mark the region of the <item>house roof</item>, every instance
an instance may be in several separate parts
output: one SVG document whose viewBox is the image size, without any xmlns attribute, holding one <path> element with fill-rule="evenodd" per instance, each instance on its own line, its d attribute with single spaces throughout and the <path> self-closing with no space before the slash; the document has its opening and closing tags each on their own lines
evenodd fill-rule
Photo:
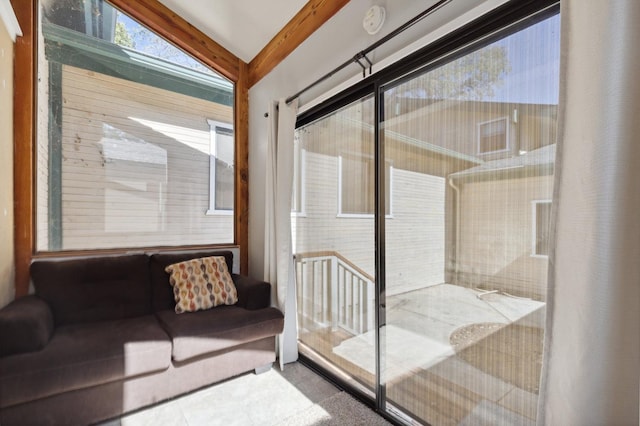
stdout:
<svg viewBox="0 0 640 426">
<path fill-rule="evenodd" d="M 536 175 L 553 174 L 553 167 L 555 160 L 556 144 L 550 144 L 535 150 L 516 156 L 495 160 L 487 161 L 477 166 L 449 175 L 449 178 L 460 179 L 474 177 L 491 172 L 492 178 L 501 177 L 513 177 L 514 174 L 521 174 L 532 175 L 532 170 Z"/>
<path fill-rule="evenodd" d="M 45 51 L 48 60 L 89 70 L 131 81 L 137 82 L 229 106 L 233 105 L 233 84 L 214 73 L 206 73 L 131 49 L 54 24 L 45 23 L 42 28 L 45 39 Z"/>
</svg>

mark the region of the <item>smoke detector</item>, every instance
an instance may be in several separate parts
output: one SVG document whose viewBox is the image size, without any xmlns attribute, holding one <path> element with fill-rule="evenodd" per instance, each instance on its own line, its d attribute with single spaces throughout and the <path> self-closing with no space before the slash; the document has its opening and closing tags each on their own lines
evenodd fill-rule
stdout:
<svg viewBox="0 0 640 426">
<path fill-rule="evenodd" d="M 367 32 L 368 34 L 373 35 L 377 33 L 381 29 L 385 19 L 386 12 L 384 8 L 378 5 L 374 5 L 369 8 L 364 17 L 363 22 L 363 27 Z"/>
</svg>

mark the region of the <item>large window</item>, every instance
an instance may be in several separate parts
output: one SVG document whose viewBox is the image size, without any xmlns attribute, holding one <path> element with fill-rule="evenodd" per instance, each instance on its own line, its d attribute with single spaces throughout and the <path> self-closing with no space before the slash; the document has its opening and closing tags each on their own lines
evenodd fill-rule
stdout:
<svg viewBox="0 0 640 426">
<path fill-rule="evenodd" d="M 37 235 L 36 250 L 41 251 L 217 244 L 234 243 L 234 138 L 232 128 L 234 85 L 101 0 L 89 2 L 70 0 L 42 1 L 38 94 L 36 223 Z"/>
<path fill-rule="evenodd" d="M 209 120 L 211 140 L 210 159 L 210 203 L 208 213 L 227 213 L 232 214 L 234 205 L 234 140 L 232 126 L 229 124 L 221 123 Z"/>
<path fill-rule="evenodd" d="M 339 158 L 339 171 L 340 175 L 339 184 L 339 215 L 344 216 L 348 216 L 373 215 L 375 210 L 374 173 L 375 173 L 374 158 L 370 156 L 356 155 L 344 155 Z M 393 169 L 388 162 L 385 169 L 385 182 L 387 191 L 391 191 L 391 185 Z M 391 214 L 392 196 L 386 198 L 385 209 L 386 216 Z"/>
<path fill-rule="evenodd" d="M 509 150 L 508 118 L 505 117 L 484 122 L 478 124 L 478 154 L 482 155 L 487 154 L 505 152 Z"/>
<path fill-rule="evenodd" d="M 295 138 L 294 143 L 294 165 L 293 184 L 291 210 L 294 215 L 304 216 L 306 213 L 306 199 L 305 182 L 306 160 L 306 151 L 301 145 L 299 138 Z"/>
<path fill-rule="evenodd" d="M 551 200 L 545 200 L 543 201 L 536 201 L 532 202 L 532 221 L 533 225 L 532 236 L 532 254 L 539 256 L 548 256 L 550 247 L 549 233 L 549 229 L 551 214 Z"/>
</svg>

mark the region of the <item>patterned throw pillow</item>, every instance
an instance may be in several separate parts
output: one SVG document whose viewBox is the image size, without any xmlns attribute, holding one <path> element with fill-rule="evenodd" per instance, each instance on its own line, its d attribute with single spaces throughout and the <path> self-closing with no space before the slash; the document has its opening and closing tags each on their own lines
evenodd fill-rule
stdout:
<svg viewBox="0 0 640 426">
<path fill-rule="evenodd" d="M 213 256 L 202 258 L 193 259 L 167 266 L 164 270 L 170 274 L 170 283 L 173 287 L 175 302 L 175 313 L 192 312 L 208 309 L 220 305 L 234 305 L 237 301 L 237 291 L 227 268 L 224 256 Z"/>
</svg>

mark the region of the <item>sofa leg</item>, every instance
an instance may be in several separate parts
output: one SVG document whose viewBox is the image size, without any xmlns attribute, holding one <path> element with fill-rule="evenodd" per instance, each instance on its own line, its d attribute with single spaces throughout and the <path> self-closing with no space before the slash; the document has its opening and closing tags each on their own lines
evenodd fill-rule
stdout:
<svg viewBox="0 0 640 426">
<path fill-rule="evenodd" d="M 272 366 L 272 363 L 270 363 L 263 366 L 258 367 L 254 369 L 255 374 L 257 375 L 265 373 L 271 370 Z"/>
</svg>

